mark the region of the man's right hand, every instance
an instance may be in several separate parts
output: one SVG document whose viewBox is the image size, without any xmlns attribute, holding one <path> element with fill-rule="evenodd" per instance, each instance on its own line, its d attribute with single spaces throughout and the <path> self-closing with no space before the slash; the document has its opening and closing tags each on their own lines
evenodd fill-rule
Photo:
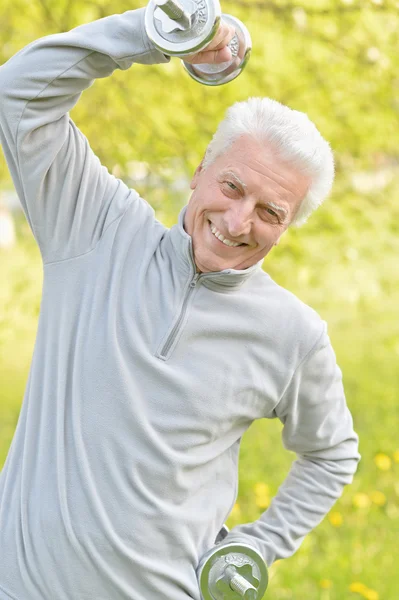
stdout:
<svg viewBox="0 0 399 600">
<path fill-rule="evenodd" d="M 215 64 L 230 61 L 232 57 L 231 51 L 228 45 L 235 34 L 235 28 L 222 21 L 215 36 L 209 44 L 201 51 L 184 57 L 184 61 L 191 64 Z"/>
</svg>

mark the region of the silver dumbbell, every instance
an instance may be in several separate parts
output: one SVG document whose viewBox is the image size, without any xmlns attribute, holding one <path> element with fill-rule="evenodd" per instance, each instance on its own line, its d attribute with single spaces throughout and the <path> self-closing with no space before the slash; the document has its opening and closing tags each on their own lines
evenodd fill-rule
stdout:
<svg viewBox="0 0 399 600">
<path fill-rule="evenodd" d="M 230 15 L 222 15 L 219 0 L 150 0 L 145 12 L 145 27 L 148 36 L 157 48 L 166 55 L 182 57 L 201 51 L 211 42 L 219 27 L 221 19 L 234 27 L 236 34 L 229 44 L 232 54 L 232 60 L 219 64 L 210 64 L 192 65 L 183 61 L 183 65 L 191 77 L 203 84 L 212 86 L 224 84 L 236 78 L 243 70 L 249 59 L 252 46 L 250 34 L 242 22 Z"/>
<path fill-rule="evenodd" d="M 267 588 L 268 582 L 268 572 L 266 564 L 260 554 L 253 548 L 245 544 L 230 543 L 223 546 L 215 547 L 200 565 L 198 572 L 198 577 L 202 600 L 242 600 L 261 600 Z M 228 530 L 225 525 L 216 538 L 216 544 L 220 543 L 227 535 Z"/>
</svg>

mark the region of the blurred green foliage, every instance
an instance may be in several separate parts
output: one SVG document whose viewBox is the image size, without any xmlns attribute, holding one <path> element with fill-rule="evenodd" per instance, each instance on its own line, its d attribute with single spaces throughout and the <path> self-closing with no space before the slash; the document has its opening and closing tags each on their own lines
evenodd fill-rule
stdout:
<svg viewBox="0 0 399 600">
<path fill-rule="evenodd" d="M 87 91 L 71 114 L 104 164 L 138 190 L 153 204 L 160 219 L 170 226 L 188 197 L 188 186 L 183 184 L 197 165 L 217 125 L 229 104 L 252 95 L 266 95 L 307 113 L 333 147 L 338 173 L 332 196 L 304 227 L 287 231 L 280 245 L 266 258 L 264 267 L 275 280 L 315 308 L 329 324 L 329 331 L 343 373 L 347 398 L 361 442 L 362 461 L 354 481 L 322 524 L 310 534 L 294 557 L 275 564 L 267 597 L 276 600 L 357 600 L 397 600 L 398 573 L 395 559 L 399 534 L 399 443 L 398 439 L 399 341 L 399 276 L 396 270 L 399 253 L 399 34 L 399 2 L 391 0 L 332 0 L 328 1 L 238 0 L 223 3 L 223 10 L 239 17 L 247 24 L 253 39 L 253 53 L 245 73 L 234 82 L 219 88 L 206 88 L 189 79 L 176 58 L 167 65 L 149 67 L 137 66 L 97 82 Z M 18 239 L 17 247 L 0 253 L 0 466 L 4 461 L 15 428 L 27 378 L 39 315 L 42 274 L 40 257 L 25 220 L 20 216 L 17 221 Z M 67 30 L 82 23 L 141 6 L 141 2 L 119 0 L 2 0 L 0 30 L 0 64 L 37 37 Z M 228 525 L 257 519 L 283 480 L 294 456 L 282 449 L 278 422 L 257 422 L 244 437 L 241 455 L 239 496 Z M 0 159 L 0 189 L 12 187 L 3 155 Z M 138 166 L 150 177 L 140 178 Z"/>
</svg>

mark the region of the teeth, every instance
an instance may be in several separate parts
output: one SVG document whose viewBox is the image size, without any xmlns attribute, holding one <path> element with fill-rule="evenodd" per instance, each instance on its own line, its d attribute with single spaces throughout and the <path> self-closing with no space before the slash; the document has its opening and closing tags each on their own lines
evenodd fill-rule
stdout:
<svg viewBox="0 0 399 600">
<path fill-rule="evenodd" d="M 228 246 L 235 247 L 239 246 L 241 244 L 232 241 L 226 238 L 211 224 L 210 226 L 211 230 L 212 233 L 223 243 Z"/>
</svg>

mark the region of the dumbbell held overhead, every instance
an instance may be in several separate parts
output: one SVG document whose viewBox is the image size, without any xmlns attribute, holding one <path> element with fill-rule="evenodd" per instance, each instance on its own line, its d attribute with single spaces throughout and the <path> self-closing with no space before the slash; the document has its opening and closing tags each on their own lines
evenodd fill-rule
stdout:
<svg viewBox="0 0 399 600">
<path fill-rule="evenodd" d="M 147 35 L 158 49 L 166 55 L 179 57 L 183 59 L 183 65 L 192 78 L 203 84 L 212 86 L 224 84 L 236 78 L 243 70 L 249 59 L 252 46 L 250 35 L 243 23 L 230 15 L 222 15 L 219 0 L 150 0 L 146 8 L 145 23 Z M 221 20 L 235 28 L 235 35 L 228 45 L 231 51 L 232 57 L 230 61 L 217 64 L 191 64 L 184 61 L 184 57 L 201 51 L 212 41 L 218 30 Z"/>
</svg>

